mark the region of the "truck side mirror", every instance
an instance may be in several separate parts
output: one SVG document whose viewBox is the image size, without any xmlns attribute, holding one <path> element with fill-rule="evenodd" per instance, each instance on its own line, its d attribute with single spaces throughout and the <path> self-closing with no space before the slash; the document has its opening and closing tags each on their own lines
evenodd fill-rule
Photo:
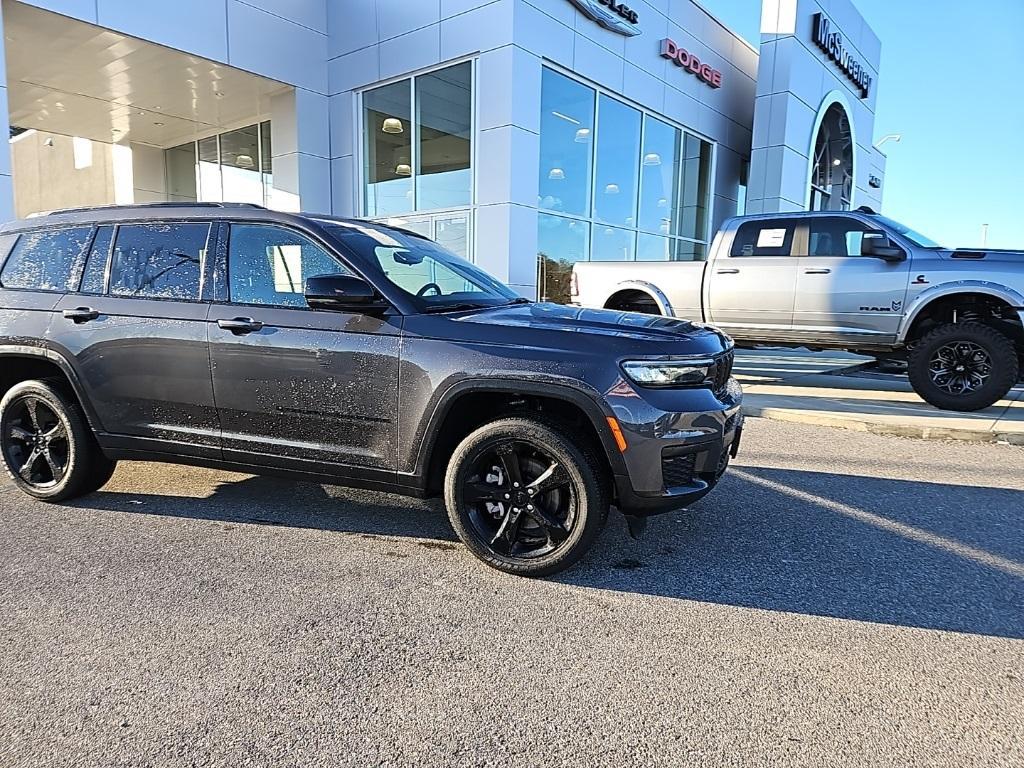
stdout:
<svg viewBox="0 0 1024 768">
<path fill-rule="evenodd" d="M 880 231 L 874 231 L 863 234 L 861 249 L 861 255 L 881 259 L 888 262 L 899 262 L 906 259 L 906 254 L 902 248 L 893 244 L 888 234 Z"/>
</svg>

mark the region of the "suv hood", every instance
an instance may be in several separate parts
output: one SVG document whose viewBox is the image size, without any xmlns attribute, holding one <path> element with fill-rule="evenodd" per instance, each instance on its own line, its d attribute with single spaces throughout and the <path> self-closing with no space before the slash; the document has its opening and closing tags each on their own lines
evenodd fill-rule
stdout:
<svg viewBox="0 0 1024 768">
<path fill-rule="evenodd" d="M 486 335 L 494 341 L 499 337 L 496 328 L 507 329 L 506 341 L 536 346 L 544 345 L 545 331 L 589 337 L 595 342 L 618 348 L 623 347 L 636 354 L 716 354 L 732 346 L 732 340 L 718 329 L 702 324 L 673 318 L 609 310 L 584 308 L 546 303 L 534 303 L 447 315 L 448 320 L 462 327 L 467 336 L 479 337 L 473 330 L 486 331 Z M 574 342 L 564 339 L 554 344 L 576 346 L 585 340 L 581 338 Z M 680 349 L 680 342 L 685 343 L 685 349 Z M 516 333 L 517 328 L 527 332 Z"/>
</svg>

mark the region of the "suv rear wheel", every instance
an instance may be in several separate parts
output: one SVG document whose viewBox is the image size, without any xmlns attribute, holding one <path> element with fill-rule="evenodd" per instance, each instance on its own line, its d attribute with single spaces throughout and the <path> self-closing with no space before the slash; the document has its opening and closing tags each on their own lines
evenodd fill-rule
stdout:
<svg viewBox="0 0 1024 768">
<path fill-rule="evenodd" d="M 935 328 L 918 341 L 910 351 L 908 370 L 910 381 L 914 389 L 924 400 L 940 409 L 959 411 L 976 411 L 992 405 L 1005 396 L 1017 381 L 1019 372 L 1018 354 L 1011 340 L 993 328 L 977 322 L 946 323 Z"/>
<path fill-rule="evenodd" d="M 463 542 L 480 560 L 504 572 L 525 576 L 545 576 L 564 570 L 578 561 L 592 546 L 607 516 L 609 502 L 604 478 L 597 460 L 559 425 L 534 418 L 505 418 L 486 425 L 467 436 L 453 453 L 445 479 L 445 500 L 452 525 Z"/>
<path fill-rule="evenodd" d="M 50 381 L 26 381 L 13 386 L 0 402 L 0 452 L 7 473 L 18 487 L 27 494 L 43 501 L 58 502 L 93 492 L 104 485 L 113 473 L 117 464 L 103 455 L 92 434 L 78 404 Z"/>
</svg>

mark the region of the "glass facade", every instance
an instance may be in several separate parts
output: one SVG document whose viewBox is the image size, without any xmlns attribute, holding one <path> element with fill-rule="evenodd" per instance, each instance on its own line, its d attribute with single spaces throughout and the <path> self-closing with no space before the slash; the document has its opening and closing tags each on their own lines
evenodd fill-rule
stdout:
<svg viewBox="0 0 1024 768">
<path fill-rule="evenodd" d="M 713 150 L 711 143 L 551 69 L 543 69 L 538 208 L 538 298 L 563 303 L 569 301 L 569 276 L 576 261 L 623 261 L 704 260 L 707 247 Z"/>
<path fill-rule="evenodd" d="M 370 90 L 362 93 L 363 137 L 364 216 L 380 218 L 423 211 L 466 207 L 472 203 L 472 111 L 472 63 L 465 62 L 456 65 Z"/>
<path fill-rule="evenodd" d="M 823 119 L 816 138 L 812 168 L 810 210 L 850 210 L 853 191 L 853 144 L 849 118 L 842 106 L 836 103 L 830 106 Z"/>
<path fill-rule="evenodd" d="M 271 206 L 273 195 L 270 121 L 260 123 L 184 144 L 165 150 L 164 155 L 169 200 L 212 202 L 245 202 Z"/>
</svg>

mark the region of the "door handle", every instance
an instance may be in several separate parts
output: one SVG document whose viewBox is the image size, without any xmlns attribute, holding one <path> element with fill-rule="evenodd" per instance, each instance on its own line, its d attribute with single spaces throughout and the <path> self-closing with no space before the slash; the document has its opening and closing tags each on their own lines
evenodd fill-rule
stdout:
<svg viewBox="0 0 1024 768">
<path fill-rule="evenodd" d="M 221 319 L 216 322 L 221 329 L 227 330 L 236 335 L 242 335 L 260 331 L 264 326 L 263 322 L 250 318 L 235 318 L 231 319 Z"/>
<path fill-rule="evenodd" d="M 91 308 L 85 307 L 70 309 L 65 309 L 62 313 L 64 318 L 73 321 L 76 325 L 95 320 L 100 316 L 99 312 Z"/>
<path fill-rule="evenodd" d="M 717 274 L 737 274 L 741 271 L 737 268 L 723 268 L 717 270 Z"/>
<path fill-rule="evenodd" d="M 831 274 L 831 269 L 827 268 L 809 268 L 805 270 L 805 274 Z"/>
</svg>

